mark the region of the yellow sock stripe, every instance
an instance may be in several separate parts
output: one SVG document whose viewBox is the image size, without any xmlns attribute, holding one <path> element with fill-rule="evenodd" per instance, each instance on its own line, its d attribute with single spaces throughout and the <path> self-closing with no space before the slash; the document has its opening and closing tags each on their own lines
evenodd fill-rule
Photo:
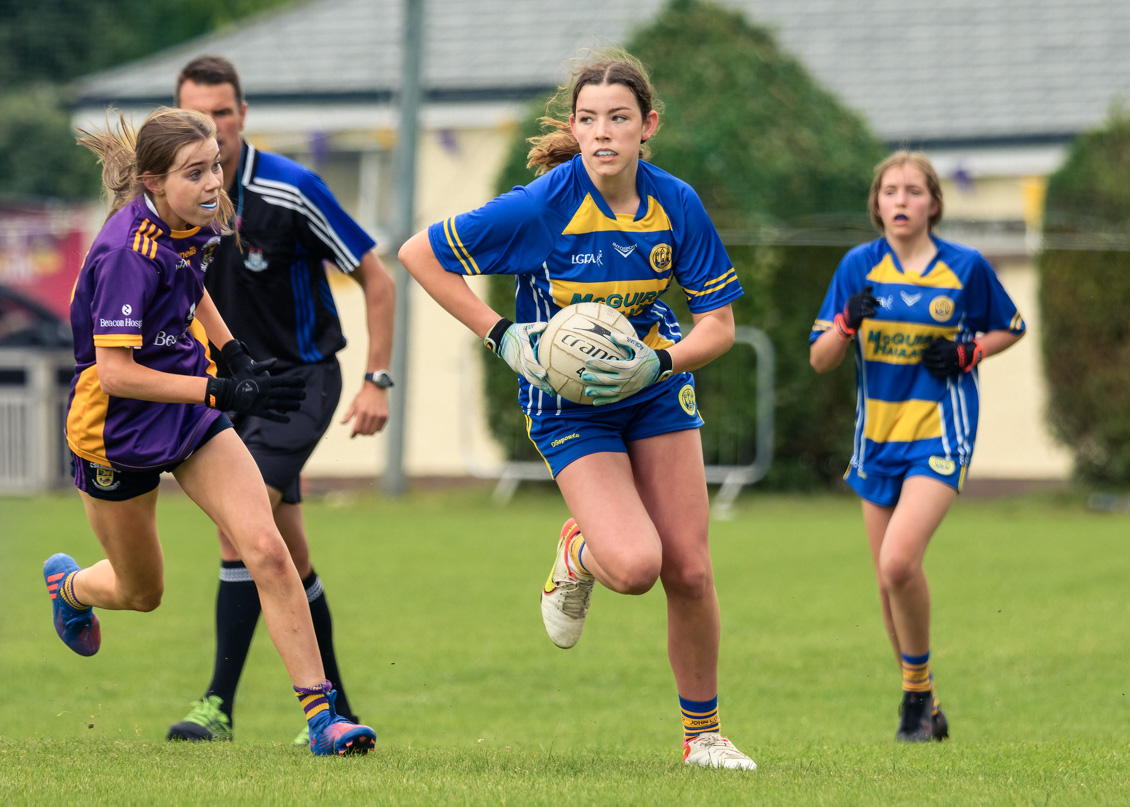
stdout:
<svg viewBox="0 0 1130 807">
<path fill-rule="evenodd" d="M 931 687 L 930 681 L 929 662 L 921 664 L 910 664 L 904 661 L 902 662 L 903 681 L 903 687 L 904 691 L 919 692 L 929 691 Z"/>
<path fill-rule="evenodd" d="M 681 710 L 685 738 L 690 738 L 703 733 L 720 732 L 720 721 L 718 709 L 716 708 L 709 712 L 694 713 L 685 709 Z"/>
<path fill-rule="evenodd" d="M 77 610 L 85 610 L 89 607 L 78 601 L 73 589 L 73 579 L 77 571 L 67 575 L 59 586 L 58 593 L 68 605 Z"/>
</svg>

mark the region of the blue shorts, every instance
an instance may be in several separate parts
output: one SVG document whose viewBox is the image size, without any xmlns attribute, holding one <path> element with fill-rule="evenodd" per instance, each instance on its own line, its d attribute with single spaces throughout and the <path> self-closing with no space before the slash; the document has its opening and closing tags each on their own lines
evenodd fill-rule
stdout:
<svg viewBox="0 0 1130 807">
<path fill-rule="evenodd" d="M 528 435 L 542 456 L 554 477 L 569 464 L 583 456 L 603 452 L 626 453 L 629 442 L 681 430 L 700 428 L 703 424 L 697 408 L 693 378 L 688 372 L 682 384 L 676 383 L 658 395 L 635 406 L 625 406 L 607 410 L 596 406 L 527 416 Z"/>
<path fill-rule="evenodd" d="M 863 499 L 878 506 L 892 507 L 898 502 L 904 481 L 911 476 L 927 476 L 953 488 L 960 493 L 964 484 L 967 468 L 943 457 L 929 457 L 907 462 L 902 468 L 893 473 L 888 470 L 883 473 L 869 471 L 862 473 L 852 464 L 844 475 L 845 482 Z"/>
<path fill-rule="evenodd" d="M 71 461 L 74 483 L 78 489 L 97 499 L 111 501 L 124 501 L 146 494 L 159 486 L 161 473 L 174 470 L 181 462 L 154 469 L 124 471 L 104 466 L 79 457 L 72 452 Z M 215 436 L 225 430 L 234 427 L 225 413 L 220 413 L 206 431 L 193 451 L 197 450 Z"/>
</svg>

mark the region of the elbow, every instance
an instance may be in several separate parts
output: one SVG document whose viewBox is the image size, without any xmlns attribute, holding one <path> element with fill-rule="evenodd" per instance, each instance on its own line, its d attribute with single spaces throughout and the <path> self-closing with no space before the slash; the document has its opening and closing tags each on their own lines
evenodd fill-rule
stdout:
<svg viewBox="0 0 1130 807">
<path fill-rule="evenodd" d="M 416 244 L 419 234 L 406 240 L 399 250 L 397 256 L 399 262 L 410 275 L 415 275 L 414 271 L 417 261 L 417 254 Z"/>
<path fill-rule="evenodd" d="M 113 367 L 105 365 L 98 365 L 98 378 L 99 384 L 103 392 L 110 396 L 117 397 L 126 397 L 123 374 L 115 370 Z"/>
</svg>

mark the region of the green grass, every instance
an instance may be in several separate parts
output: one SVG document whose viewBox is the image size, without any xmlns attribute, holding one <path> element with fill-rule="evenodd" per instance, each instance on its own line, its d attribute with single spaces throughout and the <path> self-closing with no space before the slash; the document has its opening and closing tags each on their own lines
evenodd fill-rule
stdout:
<svg viewBox="0 0 1130 807">
<path fill-rule="evenodd" d="M 416 492 L 397 501 L 362 495 L 311 500 L 305 507 L 316 561 L 334 613 L 339 656 L 353 706 L 378 732 L 378 748 L 366 758 L 318 759 L 288 745 L 303 721 L 280 662 L 261 628 L 238 694 L 234 744 L 168 744 L 163 734 L 201 693 L 210 676 L 217 559 L 212 526 L 186 498 L 170 490 L 159 503 L 167 582 L 163 606 L 152 614 L 101 612 L 104 648 L 90 660 L 73 655 L 55 637 L 40 572 L 44 557 L 65 550 L 86 566 L 101 557 L 75 494 L 0 500 L 0 804 L 41 805 L 47 798 L 84 805 L 223 804 L 695 804 L 823 805 L 828 804 L 1045 805 L 1130 803 L 1130 717 L 1127 644 L 1130 621 L 1130 519 L 1087 512 L 1074 497 L 959 501 L 937 535 L 926 560 L 934 597 L 934 668 L 954 737 L 948 743 L 906 748 L 893 742 L 900 681 L 883 632 L 857 502 L 849 497 L 745 496 L 731 521 L 712 522 L 712 547 L 723 614 L 721 702 L 724 731 L 760 764 L 756 774 L 687 769 L 679 764 L 680 713 L 666 657 L 662 595 L 625 598 L 598 589 L 583 640 L 568 653 L 554 648 L 544 635 L 536 600 L 565 510 L 556 492 L 528 486 L 505 508 L 492 505 L 487 488 Z"/>
</svg>

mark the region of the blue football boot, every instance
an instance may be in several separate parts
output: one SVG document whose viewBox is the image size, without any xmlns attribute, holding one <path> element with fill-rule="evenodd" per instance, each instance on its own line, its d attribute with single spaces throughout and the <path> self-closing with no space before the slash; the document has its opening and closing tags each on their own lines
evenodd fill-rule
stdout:
<svg viewBox="0 0 1130 807">
<path fill-rule="evenodd" d="M 93 656 L 100 648 L 100 623 L 90 606 L 79 610 L 66 602 L 60 590 L 69 576 L 81 569 L 69 555 L 59 553 L 52 556 L 45 562 L 43 572 L 49 595 L 52 602 L 54 626 L 59 636 L 70 649 L 82 656 Z"/>
<path fill-rule="evenodd" d="M 335 689 L 326 693 L 330 708 L 316 716 L 310 725 L 309 746 L 312 753 L 316 755 L 350 755 L 355 754 L 366 755 L 375 744 L 376 736 L 374 729 L 364 725 L 359 725 L 337 715 L 334 706 L 337 694 Z"/>
</svg>

